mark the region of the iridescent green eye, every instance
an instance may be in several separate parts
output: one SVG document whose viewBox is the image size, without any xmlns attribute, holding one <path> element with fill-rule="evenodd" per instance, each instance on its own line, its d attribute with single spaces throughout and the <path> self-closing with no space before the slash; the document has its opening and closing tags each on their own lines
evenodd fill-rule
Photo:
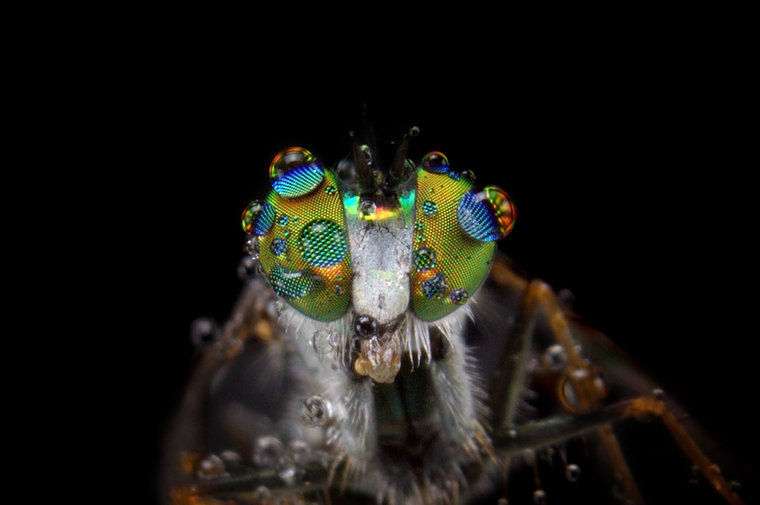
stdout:
<svg viewBox="0 0 760 505">
<path fill-rule="evenodd" d="M 271 164 L 270 175 L 273 189 L 262 204 L 252 210 L 262 224 L 257 229 L 255 218 L 251 229 L 262 231 L 258 237 L 259 260 L 276 294 L 285 298 L 292 307 L 314 319 L 324 321 L 336 320 L 347 311 L 350 300 L 352 274 L 343 204 L 335 175 L 329 170 L 324 170 L 316 158 L 304 148 L 290 148 L 277 155 Z"/>
<path fill-rule="evenodd" d="M 472 294 L 476 292 L 488 274 L 495 250 L 495 240 L 504 236 L 511 230 L 514 220 L 514 206 L 506 193 L 496 187 L 488 187 L 479 193 L 472 189 L 474 178 L 467 172 L 453 172 L 447 159 L 441 152 L 428 153 L 423 159 L 418 174 L 415 207 L 415 232 L 413 246 L 413 268 L 411 272 L 411 306 L 418 318 L 427 321 L 433 321 L 444 317 L 466 303 Z"/>
</svg>

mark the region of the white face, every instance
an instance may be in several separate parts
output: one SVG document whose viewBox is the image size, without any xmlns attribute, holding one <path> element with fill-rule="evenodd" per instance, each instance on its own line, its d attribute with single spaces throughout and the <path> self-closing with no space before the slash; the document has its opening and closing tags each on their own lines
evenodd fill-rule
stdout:
<svg viewBox="0 0 760 505">
<path fill-rule="evenodd" d="M 353 273 L 351 300 L 352 324 L 361 338 L 359 356 L 354 366 L 354 372 L 369 376 L 378 382 L 392 382 L 400 366 L 400 359 L 406 339 L 406 317 L 410 304 L 410 276 L 413 236 L 411 223 L 406 223 L 403 214 L 397 209 L 390 210 L 373 202 L 366 200 L 360 206 L 365 212 L 347 212 L 347 225 Z"/>
</svg>

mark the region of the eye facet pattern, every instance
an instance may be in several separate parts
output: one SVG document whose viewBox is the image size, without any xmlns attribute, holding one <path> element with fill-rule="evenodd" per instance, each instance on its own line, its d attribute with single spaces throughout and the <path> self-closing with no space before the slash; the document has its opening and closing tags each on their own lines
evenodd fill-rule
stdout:
<svg viewBox="0 0 760 505">
<path fill-rule="evenodd" d="M 495 249 L 494 241 L 504 236 L 511 230 L 514 220 L 514 207 L 508 195 L 498 188 L 488 187 L 478 192 L 473 188 L 474 178 L 469 170 L 453 171 L 446 156 L 436 150 L 423 157 L 417 176 L 413 249 L 413 268 L 411 274 L 411 306 L 418 318 L 427 321 L 434 321 L 447 315 L 466 303 L 484 281 L 490 269 Z"/>
</svg>

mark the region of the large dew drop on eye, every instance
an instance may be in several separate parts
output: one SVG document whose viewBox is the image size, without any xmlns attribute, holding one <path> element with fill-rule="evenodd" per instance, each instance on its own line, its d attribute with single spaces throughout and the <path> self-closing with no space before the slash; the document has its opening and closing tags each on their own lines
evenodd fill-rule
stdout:
<svg viewBox="0 0 760 505">
<path fill-rule="evenodd" d="M 250 203 L 243 212 L 241 218 L 241 224 L 243 229 L 247 234 L 261 236 L 266 235 L 272 227 L 275 217 L 275 209 L 268 203 L 255 200 Z"/>
<path fill-rule="evenodd" d="M 310 193 L 318 187 L 324 178 L 324 170 L 319 162 L 308 150 L 298 147 L 292 147 L 278 154 L 271 163 L 269 175 L 273 189 L 280 195 L 287 198 L 296 198 Z"/>
<path fill-rule="evenodd" d="M 343 228 L 333 221 L 325 219 L 319 219 L 311 222 L 302 229 L 298 242 L 301 249 L 301 255 L 306 262 L 315 267 L 329 267 L 341 263 L 348 250 L 348 245 Z"/>
<path fill-rule="evenodd" d="M 448 172 L 450 168 L 448 160 L 444 154 L 438 151 L 434 151 L 425 155 L 422 159 L 421 164 L 423 169 L 432 173 L 442 174 Z"/>
<path fill-rule="evenodd" d="M 506 192 L 495 186 L 488 186 L 478 193 L 469 191 L 462 196 L 457 207 L 457 219 L 460 226 L 467 234 L 476 239 L 483 242 L 495 241 L 507 235 L 513 227 L 515 216 L 515 207 L 510 197 Z"/>
</svg>

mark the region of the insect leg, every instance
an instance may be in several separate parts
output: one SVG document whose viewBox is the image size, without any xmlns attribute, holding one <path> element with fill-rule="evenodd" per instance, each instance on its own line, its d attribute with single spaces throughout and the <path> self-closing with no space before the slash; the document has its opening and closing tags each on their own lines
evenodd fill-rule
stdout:
<svg viewBox="0 0 760 505">
<path fill-rule="evenodd" d="M 696 466 L 714 489 L 731 505 L 740 505 L 744 503 L 717 469 L 699 448 L 662 399 L 651 397 L 641 397 L 623 401 L 573 416 L 555 416 L 530 423 L 523 426 L 502 430 L 494 436 L 494 446 L 501 456 L 507 457 L 527 449 L 534 449 L 554 445 L 568 439 L 588 433 L 603 427 L 610 427 L 612 423 L 628 418 L 632 418 L 644 422 L 659 418 L 681 449 Z"/>
<path fill-rule="evenodd" d="M 527 374 L 526 367 L 537 322 L 543 315 L 549 325 L 553 339 L 562 347 L 567 358 L 567 367 L 564 375 L 565 387 L 572 392 L 572 405 L 566 405 L 570 412 L 585 412 L 595 408 L 601 403 L 606 393 L 596 380 L 597 372 L 581 355 L 572 336 L 567 319 L 550 287 L 543 282 L 534 280 L 528 283 L 518 310 L 517 318 L 501 355 L 491 388 L 492 407 L 494 415 L 494 430 L 498 432 L 512 427 L 523 392 Z M 608 425 L 602 425 L 595 429 L 626 495 L 636 503 L 642 503 L 640 493 L 614 433 Z"/>
</svg>

